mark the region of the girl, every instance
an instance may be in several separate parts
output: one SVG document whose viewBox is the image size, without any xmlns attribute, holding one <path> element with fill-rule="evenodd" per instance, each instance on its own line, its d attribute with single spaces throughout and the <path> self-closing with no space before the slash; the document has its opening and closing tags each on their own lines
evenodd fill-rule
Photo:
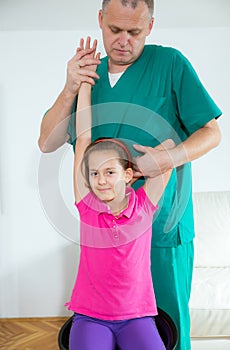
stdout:
<svg viewBox="0 0 230 350">
<path fill-rule="evenodd" d="M 75 284 L 69 304 L 69 309 L 75 312 L 70 334 L 70 350 L 114 350 L 116 343 L 120 350 L 161 350 L 165 348 L 156 328 L 153 316 L 157 314 L 157 309 L 152 282 L 150 266 L 150 250 L 153 216 L 157 208 L 157 204 L 162 194 L 170 176 L 171 171 L 154 178 L 147 178 L 145 184 L 135 192 L 129 185 L 133 179 L 133 171 L 132 160 L 128 149 L 121 141 L 114 139 L 101 139 L 91 143 L 91 85 L 83 82 L 79 90 L 76 123 L 77 137 L 74 164 L 74 189 L 76 205 L 80 215 L 81 227 L 80 237 L 81 251 L 78 272 Z M 170 148 L 174 146 L 172 140 L 167 140 L 162 147 Z M 90 55 L 94 57 L 94 52 Z"/>
</svg>

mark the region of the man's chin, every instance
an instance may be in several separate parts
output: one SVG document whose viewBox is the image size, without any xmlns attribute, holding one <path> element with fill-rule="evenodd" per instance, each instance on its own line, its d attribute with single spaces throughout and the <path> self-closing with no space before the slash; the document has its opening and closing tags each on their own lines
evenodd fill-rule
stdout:
<svg viewBox="0 0 230 350">
<path fill-rule="evenodd" d="M 114 54 L 110 56 L 111 58 L 111 63 L 115 65 L 121 65 L 119 66 L 125 65 L 129 65 L 133 62 L 132 57 L 128 54 Z"/>
</svg>

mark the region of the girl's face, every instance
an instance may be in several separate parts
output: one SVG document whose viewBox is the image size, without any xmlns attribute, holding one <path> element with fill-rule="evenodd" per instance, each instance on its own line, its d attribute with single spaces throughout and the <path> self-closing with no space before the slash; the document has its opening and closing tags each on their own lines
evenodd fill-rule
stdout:
<svg viewBox="0 0 230 350">
<path fill-rule="evenodd" d="M 124 170 L 118 158 L 117 152 L 113 150 L 93 151 L 89 156 L 88 162 L 89 168 L 89 182 L 92 190 L 97 197 L 101 200 L 105 202 L 118 201 L 118 202 L 123 200 L 125 195 L 126 185 L 132 178 L 133 173 L 131 168 Z"/>
</svg>

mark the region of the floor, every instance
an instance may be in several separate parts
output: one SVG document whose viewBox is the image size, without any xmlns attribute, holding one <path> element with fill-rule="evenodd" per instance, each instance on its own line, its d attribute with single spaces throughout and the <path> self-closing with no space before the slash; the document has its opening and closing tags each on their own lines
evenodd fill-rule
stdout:
<svg viewBox="0 0 230 350">
<path fill-rule="evenodd" d="M 0 349 L 3 350 L 57 350 L 59 349 L 57 340 L 57 336 L 61 325 L 65 322 L 66 318 L 47 318 L 43 319 L 29 318 L 24 319 L 0 319 Z"/>
<path fill-rule="evenodd" d="M 59 317 L 61 318 L 52 318 L 38 319 L 34 318 L 16 319 L 0 319 L 0 350 L 40 350 L 44 349 L 49 350 L 59 350 L 57 338 L 60 328 L 66 320 L 67 318 Z M 192 350 L 230 350 L 230 338 L 227 340 L 202 340 L 192 339 Z"/>
</svg>

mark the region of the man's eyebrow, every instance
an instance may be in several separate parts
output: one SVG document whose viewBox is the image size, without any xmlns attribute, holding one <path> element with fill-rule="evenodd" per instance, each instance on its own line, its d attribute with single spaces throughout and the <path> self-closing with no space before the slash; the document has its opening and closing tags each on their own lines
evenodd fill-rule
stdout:
<svg viewBox="0 0 230 350">
<path fill-rule="evenodd" d="M 113 29 L 121 30 L 123 30 L 115 25 L 109 25 L 109 27 Z"/>
<path fill-rule="evenodd" d="M 120 28 L 115 25 L 109 25 L 110 30 L 111 29 L 115 29 L 119 31 L 123 31 L 125 29 Z M 137 28 L 132 28 L 127 30 L 127 32 L 140 31 L 140 28 L 136 27 Z"/>
</svg>

